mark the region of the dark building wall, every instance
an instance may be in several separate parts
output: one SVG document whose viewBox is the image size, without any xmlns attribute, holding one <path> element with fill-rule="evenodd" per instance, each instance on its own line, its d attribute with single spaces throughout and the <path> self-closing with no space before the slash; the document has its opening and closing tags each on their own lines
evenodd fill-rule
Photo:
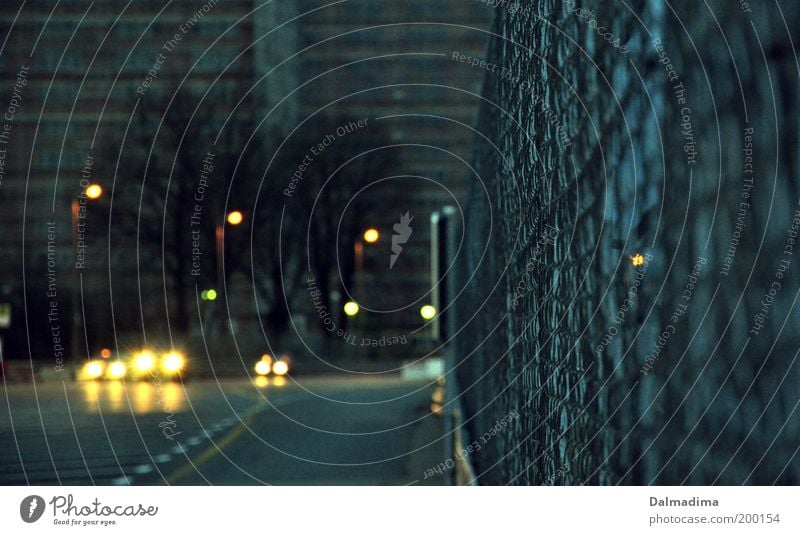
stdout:
<svg viewBox="0 0 800 535">
<path fill-rule="evenodd" d="M 14 303 L 14 329 L 8 333 L 7 357 L 28 356 L 21 276 L 26 275 L 31 353 L 36 360 L 53 352 L 50 338 L 36 334 L 48 331 L 41 312 L 48 308 L 47 247 L 52 240 L 55 260 L 56 298 L 60 326 L 68 348 L 73 349 L 72 334 L 80 335 L 79 353 L 92 352 L 112 342 L 112 285 L 118 283 L 113 310 L 120 336 L 142 331 L 141 317 L 157 332 L 166 324 L 164 297 L 172 291 L 153 262 L 143 259 L 137 267 L 135 238 L 108 242 L 110 216 L 122 217 L 120 208 L 135 209 L 138 198 L 121 195 L 116 171 L 129 165 L 130 150 L 118 161 L 105 149 L 115 144 L 120 148 L 131 119 L 150 111 L 181 83 L 189 92 L 205 96 L 205 107 L 221 113 L 229 111 L 214 103 L 234 101 L 253 85 L 262 68 L 281 47 L 254 42 L 254 28 L 264 26 L 282 10 L 256 10 L 252 1 L 181 0 L 172 2 L 24 2 L 3 2 L 0 6 L 4 44 L 0 59 L 4 80 L 2 98 L 3 110 L 14 99 L 21 101 L 11 120 L 3 179 L 0 189 L 3 257 L 0 261 L 5 295 Z M 101 184 L 105 191 L 102 200 L 88 204 L 85 214 L 86 248 L 84 269 L 76 269 L 71 204 L 83 192 L 82 178 Z M 271 81 L 254 86 L 252 95 L 242 108 L 248 116 L 267 105 Z M 72 315 L 83 291 L 85 321 L 74 331 Z M 141 298 L 133 281 L 139 276 L 143 288 L 161 288 Z M 292 115 L 291 102 L 273 116 L 276 123 Z M 13 96 L 15 78 L 21 70 L 26 74 L 17 98 Z M 111 212 L 111 192 L 116 188 L 116 212 Z M 88 347 L 83 342 L 82 326 L 86 324 Z M 48 239 L 48 227 L 54 227 L 53 240 Z M 289 37 L 275 42 L 292 44 Z M 201 160 L 206 149 L 197 148 Z M 181 176 L 178 180 L 197 180 Z"/>
<path fill-rule="evenodd" d="M 473 129 L 483 81 L 483 71 L 452 60 L 454 52 L 482 58 L 488 41 L 487 30 L 494 12 L 483 2 L 449 0 L 373 1 L 354 0 L 322 9 L 326 2 L 302 1 L 298 29 L 304 52 L 297 58 L 302 62 L 301 120 L 315 113 L 369 118 L 373 125 L 380 123 L 388 131 L 391 150 L 398 158 L 397 173 L 414 177 L 388 181 L 389 186 L 370 194 L 375 204 L 387 207 L 372 223 L 384 236 L 378 245 L 366 248 L 365 295 L 357 298 L 380 309 L 402 309 L 395 313 L 380 315 L 373 329 L 391 334 L 410 333 L 423 325 L 418 312 L 430 287 L 430 215 L 445 205 L 463 204 L 470 182 L 478 179 L 470 174 L 469 161 L 475 137 Z M 414 218 L 412 235 L 393 269 L 389 269 L 392 228 L 406 211 Z M 425 338 L 427 331 L 423 329 L 414 338 Z"/>
<path fill-rule="evenodd" d="M 408 145 L 394 150 L 400 157 L 399 172 L 424 178 L 403 189 L 402 204 L 389 193 L 373 201 L 391 205 L 384 218 L 373 222 L 384 234 L 379 248 L 366 249 L 367 299 L 376 296 L 391 305 L 405 305 L 407 296 L 421 297 L 429 288 L 429 215 L 444 204 L 463 200 L 469 179 L 465 179 L 474 134 L 471 130 L 482 84 L 482 71 L 449 59 L 455 50 L 477 56 L 484 54 L 491 11 L 483 2 L 347 2 L 320 10 L 322 2 L 278 2 L 178 0 L 171 2 L 103 2 L 0 2 L 4 43 L 0 63 L 5 80 L 2 104 L 11 100 L 13 80 L 22 65 L 27 66 L 20 109 L 14 115 L 0 197 L 4 205 L 1 267 L 3 296 L 14 303 L 14 341 L 6 347 L 13 358 L 27 355 L 21 275 L 25 272 L 32 334 L 48 328 L 36 303 L 46 308 L 48 221 L 55 220 L 54 247 L 61 329 L 66 338 L 85 327 L 90 354 L 108 343 L 115 327 L 121 350 L 139 345 L 143 331 L 163 339 L 168 322 L 176 321 L 175 287 L 162 276 L 162 258 L 141 256 L 135 236 L 117 234 L 122 225 L 135 226 L 139 196 L 113 182 L 132 167 L 130 158 L 142 159 L 129 141 L 121 160 L 99 147 L 120 146 L 132 114 L 154 113 L 180 81 L 194 93 L 207 94 L 200 111 L 200 119 L 227 115 L 233 101 L 248 95 L 239 110 L 251 128 L 270 132 L 270 141 L 280 138 L 315 110 L 336 99 L 346 97 L 330 111 L 344 116 L 382 118 L 394 143 Z M 87 248 L 82 287 L 75 261 L 70 203 L 82 194 L 81 180 L 88 155 L 94 158 L 85 175 L 105 188 L 104 198 L 86 206 Z M 261 336 L 253 315 L 253 299 L 246 276 L 235 278 L 234 314 L 242 335 Z M 394 271 L 388 269 L 392 226 L 406 210 L 415 218 L 414 233 Z M 370 324 L 376 335 L 399 333 L 421 325 L 417 306 Z M 33 335 L 31 353 L 36 360 L 53 351 L 46 337 Z M 85 321 L 72 321 L 83 291 Z M 145 192 L 149 194 L 163 177 L 148 177 Z M 157 74 L 147 87 L 148 71 L 158 64 Z M 202 160 L 207 147 L 190 147 Z M 208 257 L 213 256 L 213 244 L 203 244 Z M 182 39 L 164 49 L 177 32 Z M 179 175 L 175 179 L 196 181 L 198 177 Z"/>
</svg>

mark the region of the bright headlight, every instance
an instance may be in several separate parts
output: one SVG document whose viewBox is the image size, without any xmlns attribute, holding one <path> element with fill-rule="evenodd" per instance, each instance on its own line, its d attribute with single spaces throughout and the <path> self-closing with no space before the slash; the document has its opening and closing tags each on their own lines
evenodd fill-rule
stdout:
<svg viewBox="0 0 800 535">
<path fill-rule="evenodd" d="M 164 356 L 164 361 L 163 359 L 162 365 L 165 371 L 170 372 L 176 372 L 183 368 L 184 364 L 184 357 L 180 353 L 176 352 L 170 352 Z"/>
<path fill-rule="evenodd" d="M 265 360 L 261 360 L 256 363 L 255 368 L 255 372 L 259 375 L 264 376 L 269 374 L 271 367 L 269 362 Z"/>
<path fill-rule="evenodd" d="M 118 379 L 124 377 L 126 372 L 126 367 L 122 362 L 116 361 L 109 366 L 108 371 L 109 376 L 113 378 Z"/>
<path fill-rule="evenodd" d="M 138 370 L 142 372 L 146 372 L 152 369 L 155 363 L 155 358 L 153 354 L 149 351 L 142 351 L 136 356 L 135 361 L 135 365 Z"/>
<path fill-rule="evenodd" d="M 288 373 L 288 366 L 286 362 L 282 361 L 277 361 L 272 367 L 273 373 L 278 376 L 282 376 Z"/>
<path fill-rule="evenodd" d="M 101 363 L 96 361 L 92 361 L 85 364 L 84 369 L 85 376 L 91 379 L 95 379 L 99 377 L 103 374 L 104 369 L 104 365 Z"/>
</svg>

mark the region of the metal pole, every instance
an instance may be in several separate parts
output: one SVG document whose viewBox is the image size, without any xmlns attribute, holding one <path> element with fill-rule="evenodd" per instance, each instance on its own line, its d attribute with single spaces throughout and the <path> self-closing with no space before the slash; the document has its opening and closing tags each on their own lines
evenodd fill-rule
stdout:
<svg viewBox="0 0 800 535">
<path fill-rule="evenodd" d="M 431 303 L 436 310 L 436 314 L 430 322 L 430 337 L 435 341 L 440 338 L 440 324 L 439 313 L 441 310 L 439 277 L 440 277 L 439 233 L 440 217 L 440 213 L 437 211 L 431 214 L 430 220 L 431 224 L 430 231 L 430 274 L 431 296 Z"/>
<path fill-rule="evenodd" d="M 79 293 L 78 289 L 80 274 L 76 269 L 75 274 L 75 279 L 72 285 L 72 303 L 71 307 L 72 311 L 71 359 L 75 362 L 78 358 L 79 352 L 79 343 L 80 331 L 79 324 L 81 320 L 78 303 L 79 299 Z M 78 220 L 79 210 L 79 203 L 77 199 L 71 200 L 71 220 L 72 246 L 73 254 L 77 249 Z"/>
<path fill-rule="evenodd" d="M 356 296 L 354 296 L 354 300 L 356 303 L 360 303 L 361 299 L 365 294 L 364 277 L 364 243 L 362 239 L 358 239 L 354 244 L 355 265 L 356 273 Z M 355 323 L 364 328 L 363 312 L 357 316 Z"/>
<path fill-rule="evenodd" d="M 221 300 L 224 292 L 224 279 L 223 266 L 224 244 L 224 225 L 218 224 L 215 229 L 215 243 L 217 270 L 217 299 Z M 216 324 L 213 329 L 215 346 L 221 345 L 221 334 L 222 330 L 223 316 L 220 303 L 216 303 L 214 311 L 211 315 L 213 319 L 218 317 L 218 321 L 215 321 Z M 219 347 L 214 348 L 218 351 Z"/>
<path fill-rule="evenodd" d="M 354 298 L 357 303 L 364 294 L 364 242 L 359 238 L 354 244 L 357 292 L 358 297 Z"/>
</svg>

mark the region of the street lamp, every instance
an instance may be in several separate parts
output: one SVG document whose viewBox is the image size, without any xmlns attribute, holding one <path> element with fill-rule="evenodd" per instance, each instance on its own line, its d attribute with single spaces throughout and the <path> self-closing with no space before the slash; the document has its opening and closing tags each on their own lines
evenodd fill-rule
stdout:
<svg viewBox="0 0 800 535">
<path fill-rule="evenodd" d="M 360 299 L 364 294 L 364 244 L 376 244 L 380 237 L 380 234 L 378 230 L 373 227 L 369 227 L 362 235 L 361 238 L 355 241 L 354 246 L 355 266 L 357 290 Z"/>
<path fill-rule="evenodd" d="M 359 311 L 359 306 L 356 302 L 352 301 L 348 301 L 343 308 L 346 315 L 351 317 L 356 315 Z"/>
<path fill-rule="evenodd" d="M 226 218 L 228 223 L 234 226 L 241 224 L 243 220 L 243 216 L 242 212 L 236 210 L 229 213 Z"/>
<path fill-rule="evenodd" d="M 215 245 L 217 269 L 217 288 L 220 290 L 225 289 L 223 267 L 224 247 L 224 224 L 218 224 L 215 228 Z M 225 221 L 232 226 L 238 226 L 243 222 L 244 218 L 243 213 L 237 209 L 228 213 L 225 218 Z M 201 299 L 212 301 L 216 300 L 218 294 L 215 289 L 209 289 L 201 293 Z M 202 296 L 205 292 L 205 298 Z"/>
<path fill-rule="evenodd" d="M 217 287 L 221 289 L 224 287 L 222 269 L 223 271 L 224 238 L 224 228 L 222 224 L 216 225 L 215 234 L 217 267 Z M 226 221 L 233 226 L 239 226 L 243 221 L 244 217 L 241 211 L 237 210 L 229 212 L 226 216 Z M 214 298 L 208 300 L 214 300 L 216 297 L 216 292 L 214 292 Z"/>
<path fill-rule="evenodd" d="M 92 200 L 98 199 L 102 196 L 103 192 L 102 187 L 98 184 L 94 183 L 87 186 L 85 193 L 86 197 Z"/>
<path fill-rule="evenodd" d="M 102 187 L 96 183 L 89 183 L 85 187 L 81 197 L 72 199 L 71 204 L 71 222 L 72 242 L 73 252 L 77 249 L 79 239 L 79 224 L 81 204 L 81 199 L 84 198 L 94 202 L 102 197 L 103 191 Z M 79 345 L 80 333 L 79 324 L 81 320 L 81 316 L 78 305 L 79 295 L 77 282 L 72 285 L 72 334 L 71 336 L 72 358 L 77 358 L 79 351 Z M 85 183 L 82 179 L 81 184 Z"/>
<path fill-rule="evenodd" d="M 372 244 L 377 242 L 380 238 L 380 234 L 378 230 L 374 228 L 369 228 L 363 233 L 363 238 L 366 243 Z"/>
</svg>

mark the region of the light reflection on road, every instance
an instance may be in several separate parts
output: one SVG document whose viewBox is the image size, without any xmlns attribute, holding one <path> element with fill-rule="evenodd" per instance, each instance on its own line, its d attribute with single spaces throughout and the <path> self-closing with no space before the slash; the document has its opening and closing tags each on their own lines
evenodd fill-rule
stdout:
<svg viewBox="0 0 800 535">
<path fill-rule="evenodd" d="M 188 409 L 191 399 L 187 399 L 187 389 L 190 396 L 203 395 L 195 389 L 193 394 L 189 384 L 185 386 L 179 382 L 165 381 L 85 381 L 77 384 L 84 406 L 80 408 L 89 413 L 131 413 L 140 415 L 164 412 L 178 413 Z M 257 388 L 267 390 L 285 387 L 288 383 L 285 377 L 266 377 L 258 376 L 253 381 Z"/>
<path fill-rule="evenodd" d="M 275 377 L 273 378 L 272 379 L 272 385 L 280 387 L 286 385 L 286 379 L 283 377 Z"/>
<path fill-rule="evenodd" d="M 110 413 L 131 412 L 135 414 L 144 414 L 167 411 L 180 412 L 185 409 L 187 402 L 183 386 L 179 383 L 163 381 L 157 384 L 143 381 L 126 383 L 121 381 L 111 381 L 107 382 L 87 381 L 79 384 L 83 394 L 86 412 L 93 413 L 101 412 Z"/>
<path fill-rule="evenodd" d="M 257 376 L 254 380 L 255 385 L 260 388 L 266 388 L 270 386 L 277 387 L 279 388 L 287 384 L 286 379 L 283 377 L 277 376 L 268 378 L 263 376 Z"/>
</svg>

